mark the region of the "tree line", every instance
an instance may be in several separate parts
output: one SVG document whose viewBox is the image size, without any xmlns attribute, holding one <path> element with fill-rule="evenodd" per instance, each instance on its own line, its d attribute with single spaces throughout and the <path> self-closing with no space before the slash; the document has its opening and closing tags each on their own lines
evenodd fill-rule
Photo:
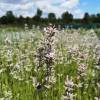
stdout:
<svg viewBox="0 0 100 100">
<path fill-rule="evenodd" d="M 89 15 L 89 13 L 85 13 L 83 18 L 79 18 L 78 20 L 78 18 L 74 18 L 72 14 L 67 11 L 63 13 L 62 12 L 61 18 L 57 18 L 55 13 L 48 13 L 48 17 L 46 18 L 44 18 L 42 17 L 43 11 L 39 9 L 38 8 L 36 14 L 32 17 L 28 17 L 24 18 L 22 15 L 18 17 L 15 16 L 12 11 L 7 11 L 5 15 L 1 17 L 0 18 L 0 25 L 14 25 L 23 26 L 25 24 L 29 24 L 27 25 L 32 26 L 34 23 L 34 25 L 38 25 L 42 26 L 43 25 L 48 25 L 46 24 L 51 23 L 57 25 L 64 25 L 71 24 L 75 25 L 74 24 L 76 25 L 81 24 L 81 25 L 94 24 L 100 24 L 100 16 L 99 12 L 98 14 L 95 14 Z"/>
</svg>

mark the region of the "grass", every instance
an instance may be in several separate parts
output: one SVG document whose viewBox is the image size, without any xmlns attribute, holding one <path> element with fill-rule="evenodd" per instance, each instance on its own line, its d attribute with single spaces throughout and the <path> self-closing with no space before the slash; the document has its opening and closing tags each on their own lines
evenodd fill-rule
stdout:
<svg viewBox="0 0 100 100">
<path fill-rule="evenodd" d="M 72 78 L 73 81 L 75 85 L 73 89 L 73 93 L 77 95 L 74 98 L 74 100 L 94 100 L 94 98 L 98 96 L 98 89 L 97 85 L 98 79 L 100 76 L 100 70 L 96 69 L 95 66 L 96 66 L 94 62 L 98 58 L 94 58 L 94 56 L 96 56 L 94 52 L 95 49 L 94 44 L 97 43 L 98 38 L 95 39 L 90 35 L 91 31 L 81 30 L 83 29 L 77 30 L 69 30 L 61 31 L 55 36 L 57 40 L 56 39 L 55 46 L 56 51 L 55 54 L 56 54 L 55 59 L 54 66 L 56 82 L 52 84 L 50 84 L 50 88 L 48 88 L 48 85 L 46 86 L 43 85 L 41 89 L 37 89 L 37 88 L 38 87 L 34 86 L 33 77 L 37 77 L 35 78 L 40 82 L 44 79 L 45 75 L 44 67 L 42 68 L 37 72 L 34 70 L 36 66 L 35 63 L 35 56 L 36 48 L 39 46 L 37 45 L 40 41 L 41 40 L 43 31 L 34 29 L 30 30 L 22 30 L 10 28 L 6 28 L 8 29 L 0 29 L 0 100 L 61 100 L 61 97 L 64 95 L 65 91 L 65 80 L 67 75 Z M 79 79 L 77 79 L 79 75 L 78 74 L 78 67 L 79 67 L 78 61 L 80 61 L 79 63 L 81 64 L 85 64 L 87 67 L 86 72 L 85 70 L 86 76 L 82 77 Z M 81 60 L 79 58 L 79 52 L 82 53 L 83 55 L 87 54 L 87 59 L 86 57 Z M 67 39 L 68 36 L 72 38 L 73 40 L 69 42 Z M 83 46 L 84 42 L 80 41 L 84 38 L 83 37 L 87 40 Z M 76 36 L 80 36 L 81 38 L 78 37 L 74 38 L 74 37 L 77 32 L 79 34 Z M 95 40 L 90 43 L 89 44 L 88 39 Z M 78 44 L 75 40 L 76 38 L 80 40 Z M 83 85 L 79 87 L 77 87 L 77 86 L 79 83 Z M 100 32 L 99 30 L 96 30 L 97 34 L 99 34 Z M 78 45 L 78 47 L 79 51 L 77 50 L 76 45 Z M 69 33 L 74 33 L 70 36 Z M 69 48 L 71 48 L 71 53 Z"/>
</svg>

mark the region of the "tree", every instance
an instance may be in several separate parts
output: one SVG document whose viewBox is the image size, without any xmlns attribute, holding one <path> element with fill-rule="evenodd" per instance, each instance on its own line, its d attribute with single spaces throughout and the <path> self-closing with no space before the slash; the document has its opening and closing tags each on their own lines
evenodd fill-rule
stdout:
<svg viewBox="0 0 100 100">
<path fill-rule="evenodd" d="M 89 19 L 90 22 L 95 23 L 96 21 L 96 15 L 92 14 Z"/>
<path fill-rule="evenodd" d="M 90 15 L 87 13 L 85 13 L 83 19 L 83 23 L 87 24 L 90 23 Z"/>
<path fill-rule="evenodd" d="M 37 9 L 37 13 L 36 14 L 33 18 L 34 25 L 35 24 L 40 24 L 41 21 L 42 11 L 43 10 Z"/>
<path fill-rule="evenodd" d="M 35 16 L 33 17 L 36 19 L 40 19 L 42 15 L 42 10 L 38 9 L 37 8 L 37 12 Z"/>
<path fill-rule="evenodd" d="M 17 23 L 21 25 L 24 25 L 25 23 L 25 17 L 24 19 L 22 15 L 20 15 L 17 19 Z"/>
<path fill-rule="evenodd" d="M 95 16 L 98 18 L 96 20 L 99 24 L 100 22 L 100 14 L 99 13 Z"/>
<path fill-rule="evenodd" d="M 42 14 L 42 10 L 38 9 L 37 10 L 37 16 L 41 18 Z"/>
<path fill-rule="evenodd" d="M 49 13 L 48 15 L 48 19 L 51 20 L 55 20 L 56 18 L 56 17 L 55 13 Z"/>
<path fill-rule="evenodd" d="M 15 17 L 12 11 L 7 11 L 6 13 L 7 23 L 10 24 L 14 23 L 15 21 Z"/>
<path fill-rule="evenodd" d="M 0 19 L 0 23 L 3 24 L 7 24 L 7 17 L 6 16 L 2 16 Z"/>
<path fill-rule="evenodd" d="M 14 23 L 16 19 L 12 11 L 7 11 L 5 15 L 1 17 L 1 18 L 0 20 L 1 24 L 14 24 Z"/>
<path fill-rule="evenodd" d="M 64 12 L 62 15 L 62 20 L 64 24 L 69 23 L 71 23 L 73 20 L 73 15 L 68 12 Z"/>
<path fill-rule="evenodd" d="M 56 17 L 55 13 L 49 13 L 48 16 L 48 21 L 51 23 L 56 23 Z"/>
</svg>

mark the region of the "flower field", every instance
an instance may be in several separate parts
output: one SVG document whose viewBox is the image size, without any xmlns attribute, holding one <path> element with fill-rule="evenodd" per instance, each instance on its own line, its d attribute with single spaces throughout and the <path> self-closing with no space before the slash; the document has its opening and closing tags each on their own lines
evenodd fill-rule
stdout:
<svg viewBox="0 0 100 100">
<path fill-rule="evenodd" d="M 27 27 L 23 30 L 18 30 L 14 31 L 13 29 L 8 30 L 4 29 L 0 30 L 0 100 L 100 100 L 100 41 L 98 36 L 96 35 L 97 33 L 100 34 L 100 31 L 99 31 L 80 29 L 74 30 L 76 29 L 65 29 L 59 30 L 54 27 L 55 26 L 50 25 L 47 27 L 43 29 L 45 30 L 37 29 L 27 29 Z"/>
</svg>

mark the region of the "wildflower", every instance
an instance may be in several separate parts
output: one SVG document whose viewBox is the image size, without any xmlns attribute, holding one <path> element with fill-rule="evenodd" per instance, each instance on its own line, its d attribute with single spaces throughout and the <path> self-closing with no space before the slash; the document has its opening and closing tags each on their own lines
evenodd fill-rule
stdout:
<svg viewBox="0 0 100 100">
<path fill-rule="evenodd" d="M 28 31 L 28 24 L 25 24 L 25 31 Z"/>
<path fill-rule="evenodd" d="M 68 77 L 68 75 L 65 81 L 65 89 L 67 89 L 69 91 L 73 90 L 74 82 L 73 84 L 72 77 L 69 81 Z"/>
<path fill-rule="evenodd" d="M 4 91 L 4 96 L 7 100 L 11 100 L 12 98 L 12 92 L 10 91 Z"/>
<path fill-rule="evenodd" d="M 75 95 L 73 93 L 74 87 L 75 85 L 73 81 L 72 82 L 72 77 L 70 80 L 67 74 L 67 77 L 65 81 L 65 87 L 64 85 L 65 89 L 65 92 L 61 99 L 62 100 L 73 100 L 73 99 Z"/>
<path fill-rule="evenodd" d="M 100 100 L 100 98 L 96 97 L 93 99 L 97 100 Z"/>
<path fill-rule="evenodd" d="M 54 80 L 55 83 L 54 79 L 55 81 L 54 74 L 52 74 L 52 71 L 53 67 L 52 67 L 54 58 L 54 54 L 53 50 L 54 52 L 53 48 L 54 50 L 53 46 L 54 42 L 53 44 L 54 41 L 53 38 L 55 34 L 55 27 L 50 24 L 47 28 L 44 28 L 43 40 L 40 42 L 40 46 L 37 48 L 36 55 L 36 63 L 39 70 L 40 67 L 44 67 L 42 66 L 46 65 L 45 70 L 46 68 L 45 73 L 45 79 L 46 83 L 50 82 L 52 79 L 52 84 Z M 36 68 L 35 69 L 36 71 Z"/>
<path fill-rule="evenodd" d="M 29 77 L 32 78 L 32 83 L 34 87 L 36 86 L 37 82 L 37 81 L 36 77 Z"/>
<path fill-rule="evenodd" d="M 51 85 L 47 84 L 48 85 L 43 85 L 48 89 L 52 88 L 51 87 Z"/>
<path fill-rule="evenodd" d="M 78 82 L 80 83 L 76 84 L 77 87 L 80 88 L 83 86 L 83 83 Z"/>
<path fill-rule="evenodd" d="M 78 75 L 81 76 L 85 76 L 86 74 L 86 72 L 87 68 L 85 64 L 79 64 L 78 69 Z"/>
<path fill-rule="evenodd" d="M 10 44 L 8 45 L 12 44 L 12 41 L 7 37 L 6 37 L 5 42 L 5 44 Z"/>
<path fill-rule="evenodd" d="M 98 88 L 100 88 L 100 83 L 97 83 Z"/>
<path fill-rule="evenodd" d="M 50 52 L 52 53 L 47 54 L 45 57 L 49 58 L 53 58 L 54 57 L 54 53 Z"/>
<path fill-rule="evenodd" d="M 96 69 L 100 70 L 100 66 L 98 65 L 95 66 Z"/>
<path fill-rule="evenodd" d="M 74 95 L 72 94 L 74 93 L 65 92 L 67 93 L 63 95 L 61 99 L 62 100 L 73 100 Z"/>
<path fill-rule="evenodd" d="M 0 98 L 0 100 L 5 100 L 5 98 Z"/>
<path fill-rule="evenodd" d="M 6 69 L 2 68 L 1 70 L 0 68 L 0 74 L 4 72 Z"/>
</svg>

